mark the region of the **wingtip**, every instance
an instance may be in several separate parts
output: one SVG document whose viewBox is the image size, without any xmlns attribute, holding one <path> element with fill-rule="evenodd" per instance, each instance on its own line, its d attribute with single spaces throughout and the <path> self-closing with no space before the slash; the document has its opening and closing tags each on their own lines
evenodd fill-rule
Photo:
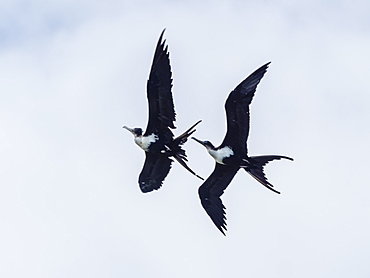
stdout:
<svg viewBox="0 0 370 278">
<path fill-rule="evenodd" d="M 226 223 L 224 223 L 224 224 L 220 226 L 216 226 L 223 235 L 226 236 L 226 230 L 227 232 Z"/>
<path fill-rule="evenodd" d="M 165 49 L 166 54 L 168 50 L 168 48 L 167 48 L 168 46 L 165 46 L 166 40 L 164 39 L 163 41 L 163 37 L 166 30 L 166 28 L 164 28 L 161 33 L 157 43 L 157 49 L 161 44 Z"/>
<path fill-rule="evenodd" d="M 161 33 L 160 36 L 160 38 L 162 38 L 166 30 L 166 28 L 164 28 Z"/>
<path fill-rule="evenodd" d="M 271 61 L 270 61 L 266 63 L 260 68 L 265 68 L 265 70 L 266 72 L 269 67 L 270 67 Z"/>
</svg>

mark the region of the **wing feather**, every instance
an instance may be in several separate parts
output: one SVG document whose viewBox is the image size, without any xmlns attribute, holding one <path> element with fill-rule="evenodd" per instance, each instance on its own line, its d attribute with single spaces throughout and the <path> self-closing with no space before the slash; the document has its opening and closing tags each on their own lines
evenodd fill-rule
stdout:
<svg viewBox="0 0 370 278">
<path fill-rule="evenodd" d="M 250 120 L 249 107 L 255 93 L 257 86 L 267 70 L 270 61 L 255 71 L 237 86 L 229 95 L 225 104 L 225 108 L 227 117 L 227 132 L 221 146 L 230 146 L 234 152 L 244 156 L 247 152 L 247 147 L 246 143 L 249 133 Z"/>
<path fill-rule="evenodd" d="M 200 197 L 201 203 L 203 207 L 213 222 L 220 231 L 225 235 L 226 228 L 226 224 L 225 207 L 222 202 L 220 198 L 224 191 L 230 183 L 239 169 L 239 166 L 235 166 L 223 165 L 216 163 L 215 169 L 205 182 L 200 186 L 198 192 Z"/>
<path fill-rule="evenodd" d="M 154 190 L 158 190 L 162 185 L 163 181 L 170 171 L 172 160 L 163 154 L 150 152 L 145 152 L 146 156 L 143 168 L 139 176 L 139 185 L 142 192 L 145 193 L 150 192 Z"/>
<path fill-rule="evenodd" d="M 147 127 L 144 135 L 146 136 L 158 131 L 166 133 L 172 138 L 173 134 L 169 128 L 175 128 L 174 123 L 176 114 L 175 113 L 172 92 L 172 75 L 169 57 L 168 48 L 165 44 L 166 40 L 162 41 L 163 35 L 165 30 L 163 30 L 157 44 L 147 85 L 147 95 L 149 110 L 149 115 Z"/>
</svg>

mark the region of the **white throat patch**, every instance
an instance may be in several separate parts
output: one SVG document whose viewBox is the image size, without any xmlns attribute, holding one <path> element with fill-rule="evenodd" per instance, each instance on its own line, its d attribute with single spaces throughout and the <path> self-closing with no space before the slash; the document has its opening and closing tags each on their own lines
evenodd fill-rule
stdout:
<svg viewBox="0 0 370 278">
<path fill-rule="evenodd" d="M 153 133 L 154 134 L 148 135 L 150 136 L 145 136 L 135 137 L 134 140 L 137 145 L 145 151 L 147 152 L 149 150 L 149 146 L 153 143 L 159 139 L 158 136 Z"/>
<path fill-rule="evenodd" d="M 217 150 L 213 150 L 208 148 L 207 149 L 210 155 L 214 158 L 216 162 L 220 164 L 224 164 L 223 161 L 223 159 L 229 157 L 234 154 L 233 150 L 230 147 L 226 146 L 222 148 Z"/>
</svg>

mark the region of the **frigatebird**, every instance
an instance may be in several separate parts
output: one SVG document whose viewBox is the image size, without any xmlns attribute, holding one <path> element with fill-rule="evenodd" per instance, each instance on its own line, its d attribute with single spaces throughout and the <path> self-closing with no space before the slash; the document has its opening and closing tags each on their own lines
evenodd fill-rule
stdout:
<svg viewBox="0 0 370 278">
<path fill-rule="evenodd" d="M 163 36 L 165 28 L 160 36 L 156 47 L 147 85 L 147 95 L 149 111 L 147 127 L 145 132 L 140 128 L 130 128 L 126 126 L 122 127 L 130 131 L 134 136 L 134 142 L 145 151 L 145 160 L 143 168 L 139 176 L 139 185 L 142 192 L 145 193 L 157 190 L 161 187 L 163 181 L 170 171 L 172 161 L 171 156 L 190 172 L 194 175 L 201 179 L 203 179 L 186 165 L 187 159 L 185 151 L 181 146 L 186 142 L 189 136 L 195 132 L 195 126 L 201 122 L 200 120 L 182 134 L 175 138 L 171 130 L 176 128 L 174 124 L 176 117 L 172 94 L 172 75 L 169 57 L 168 47 L 165 39 L 162 43 Z"/>
<path fill-rule="evenodd" d="M 220 146 L 216 147 L 209 141 L 202 141 L 193 137 L 193 139 L 203 145 L 211 156 L 215 159 L 216 163 L 214 170 L 204 183 L 200 186 L 198 191 L 202 206 L 210 217 L 218 229 L 225 235 L 226 227 L 225 207 L 220 198 L 240 168 L 244 169 L 254 178 L 264 186 L 276 193 L 281 194 L 274 189 L 272 184 L 268 182 L 265 176 L 263 167 L 270 161 L 283 159 L 294 160 L 286 156 L 277 155 L 247 156 L 247 140 L 249 133 L 250 118 L 249 106 L 256 90 L 257 86 L 267 70 L 270 62 L 259 68 L 250 75 L 235 88 L 229 95 L 225 103 L 225 107 L 227 118 L 227 131 L 224 139 Z"/>
</svg>

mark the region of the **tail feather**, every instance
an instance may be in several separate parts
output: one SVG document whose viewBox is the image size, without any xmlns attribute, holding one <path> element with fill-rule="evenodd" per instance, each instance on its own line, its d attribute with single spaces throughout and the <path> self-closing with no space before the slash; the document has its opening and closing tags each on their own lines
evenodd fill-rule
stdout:
<svg viewBox="0 0 370 278">
<path fill-rule="evenodd" d="M 202 121 L 200 120 L 183 133 L 174 139 L 168 149 L 168 153 L 171 153 L 171 157 L 172 155 L 184 168 L 197 177 L 202 180 L 204 180 L 204 179 L 195 173 L 186 163 L 188 161 L 186 155 L 185 150 L 181 148 L 181 144 L 182 145 L 187 141 L 188 137 L 192 135 L 196 130 L 194 129 L 196 125 L 197 125 Z"/>
<path fill-rule="evenodd" d="M 178 136 L 174 139 L 174 143 L 178 145 L 182 145 L 187 141 L 188 137 L 192 135 L 196 130 L 193 128 L 197 125 L 202 121 L 200 120 L 193 125 L 187 130 L 185 132 Z"/>
<path fill-rule="evenodd" d="M 266 155 L 262 156 L 255 156 L 249 157 L 248 161 L 244 159 L 245 165 L 240 166 L 243 168 L 254 178 L 258 181 L 264 186 L 274 192 L 280 194 L 280 192 L 272 188 L 274 186 L 270 183 L 269 183 L 264 173 L 264 166 L 270 161 L 283 159 L 294 160 L 291 158 L 286 156 L 272 155 Z"/>
<path fill-rule="evenodd" d="M 187 161 L 186 157 L 184 157 L 180 155 L 176 154 L 178 155 L 175 155 L 174 157 L 180 164 L 181 165 L 191 173 L 197 177 L 202 180 L 204 180 L 201 176 L 197 175 L 186 163 L 185 161 Z"/>
</svg>

